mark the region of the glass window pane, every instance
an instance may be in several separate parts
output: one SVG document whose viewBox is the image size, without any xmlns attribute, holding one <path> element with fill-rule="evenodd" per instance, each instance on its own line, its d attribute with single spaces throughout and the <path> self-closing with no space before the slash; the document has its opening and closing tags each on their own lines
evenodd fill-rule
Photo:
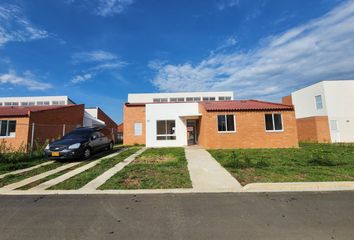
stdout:
<svg viewBox="0 0 354 240">
<path fill-rule="evenodd" d="M 186 100 L 188 102 L 193 102 L 194 101 L 193 97 L 187 97 Z"/>
<path fill-rule="evenodd" d="M 282 122 L 282 118 L 281 114 L 274 114 L 274 118 L 275 130 L 281 130 L 283 129 Z"/>
<path fill-rule="evenodd" d="M 200 101 L 202 99 L 199 97 L 194 97 L 194 101 Z"/>
<path fill-rule="evenodd" d="M 157 140 L 166 140 L 166 136 L 157 136 Z"/>
<path fill-rule="evenodd" d="M 166 134 L 166 121 L 157 121 L 157 135 L 161 135 Z"/>
<path fill-rule="evenodd" d="M 167 136 L 167 140 L 176 140 L 176 136 Z"/>
<path fill-rule="evenodd" d="M 273 127 L 273 123 L 272 114 L 265 114 L 265 118 L 266 130 L 271 131 L 269 130 L 274 130 Z"/>
<path fill-rule="evenodd" d="M 227 115 L 227 131 L 235 131 L 234 119 L 234 115 Z"/>
<path fill-rule="evenodd" d="M 141 136 L 142 134 L 142 123 L 134 123 L 134 132 L 135 136 Z"/>
<path fill-rule="evenodd" d="M 0 136 L 7 136 L 7 132 L 6 134 L 7 128 L 7 121 L 5 120 L 1 121 L 0 122 Z"/>
<path fill-rule="evenodd" d="M 226 126 L 225 115 L 218 115 L 218 131 L 226 131 Z"/>
<path fill-rule="evenodd" d="M 153 102 L 160 102 L 160 99 L 159 98 L 155 98 L 154 97 Z"/>
<path fill-rule="evenodd" d="M 316 109 L 319 110 L 323 108 L 322 97 L 321 95 L 317 95 L 319 96 L 315 96 L 316 105 Z"/>
<path fill-rule="evenodd" d="M 13 133 L 16 132 L 16 121 L 9 121 L 9 133 Z"/>
<path fill-rule="evenodd" d="M 160 98 L 161 102 L 168 102 L 168 99 L 166 98 L 161 98 L 161 100 Z"/>
<path fill-rule="evenodd" d="M 169 120 L 165 122 L 167 122 L 167 132 L 165 133 L 170 134 L 174 134 L 175 132 L 175 121 L 173 120 Z"/>
</svg>

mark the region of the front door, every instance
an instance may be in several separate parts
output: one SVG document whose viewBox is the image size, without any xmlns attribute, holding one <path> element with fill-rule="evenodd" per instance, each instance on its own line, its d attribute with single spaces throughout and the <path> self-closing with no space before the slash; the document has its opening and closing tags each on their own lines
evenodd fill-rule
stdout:
<svg viewBox="0 0 354 240">
<path fill-rule="evenodd" d="M 332 142 L 339 142 L 341 141 L 340 137 L 340 133 L 338 127 L 338 121 L 336 120 L 330 120 L 330 128 L 331 130 Z"/>
<path fill-rule="evenodd" d="M 188 120 L 187 123 L 187 135 L 188 145 L 194 145 L 197 143 L 196 136 L 197 138 L 196 129 L 196 121 Z"/>
</svg>

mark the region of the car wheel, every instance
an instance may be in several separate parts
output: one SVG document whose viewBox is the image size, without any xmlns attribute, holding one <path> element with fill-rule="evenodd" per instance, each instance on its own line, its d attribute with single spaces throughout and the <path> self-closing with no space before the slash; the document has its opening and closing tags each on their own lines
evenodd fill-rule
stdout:
<svg viewBox="0 0 354 240">
<path fill-rule="evenodd" d="M 91 154 L 91 152 L 90 148 L 86 148 L 84 151 L 83 155 L 84 157 L 84 159 L 86 159 L 90 158 Z"/>
</svg>

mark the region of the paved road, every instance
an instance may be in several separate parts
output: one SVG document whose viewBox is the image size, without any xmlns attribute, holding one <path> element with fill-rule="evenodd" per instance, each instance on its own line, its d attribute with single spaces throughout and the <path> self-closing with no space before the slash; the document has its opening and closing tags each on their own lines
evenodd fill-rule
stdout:
<svg viewBox="0 0 354 240">
<path fill-rule="evenodd" d="M 312 239 L 324 240 L 329 239 L 354 239 L 354 192 L 334 192 L 330 193 L 276 193 L 268 194 L 252 193 L 230 194 L 195 194 L 173 195 L 113 195 L 67 196 L 63 195 L 53 196 L 0 196 L 0 239 L 34 239 L 38 240 L 63 239 L 201 239 L 263 239 L 299 240 Z"/>
</svg>

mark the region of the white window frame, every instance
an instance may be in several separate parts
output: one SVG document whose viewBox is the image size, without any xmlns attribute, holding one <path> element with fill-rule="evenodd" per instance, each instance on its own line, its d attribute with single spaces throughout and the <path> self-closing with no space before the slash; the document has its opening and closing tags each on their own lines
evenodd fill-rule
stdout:
<svg viewBox="0 0 354 240">
<path fill-rule="evenodd" d="M 162 119 L 160 120 L 156 120 L 156 132 L 155 130 L 156 136 L 156 141 L 173 141 L 177 140 L 176 131 L 176 120 L 174 119 Z M 167 122 L 170 121 L 174 121 L 174 125 L 175 125 L 174 129 L 174 133 L 172 134 L 157 134 L 157 122 L 159 122 L 160 121 L 165 121 L 165 127 L 167 131 Z M 166 137 L 166 139 L 158 139 L 158 137 Z M 167 137 L 175 137 L 175 139 L 167 139 Z"/>
<path fill-rule="evenodd" d="M 218 99 L 220 101 L 227 101 L 231 100 L 231 97 L 229 96 L 219 96 Z"/>
<path fill-rule="evenodd" d="M 0 139 L 7 138 L 15 138 L 16 136 L 17 125 L 17 121 L 15 120 L 0 120 L 0 131 L 1 129 L 2 121 L 6 121 L 7 122 L 6 131 L 6 135 L 4 136 L 0 136 Z M 9 132 L 9 123 L 10 121 L 14 121 L 15 123 L 15 132 Z"/>
<path fill-rule="evenodd" d="M 316 95 L 315 98 L 315 106 L 316 110 L 322 110 L 323 108 L 323 98 L 321 94 L 320 95 Z M 321 101 L 320 104 L 321 102 L 321 106 L 319 109 L 317 103 L 317 98 L 319 97 Z"/>
<path fill-rule="evenodd" d="M 142 136 L 143 128 L 143 127 L 141 122 L 135 122 L 134 125 L 134 136 Z M 139 127 L 138 129 L 137 126 L 141 126 L 140 127 L 140 131 L 136 131 L 139 130 Z"/>
<path fill-rule="evenodd" d="M 216 116 L 217 128 L 217 132 L 222 134 L 229 133 L 236 133 L 237 131 L 236 121 L 236 117 L 235 114 L 219 114 Z M 232 131 L 219 131 L 218 127 L 219 125 L 218 120 L 218 116 L 223 116 L 225 117 L 225 121 L 226 129 L 228 129 L 227 124 L 227 120 L 226 116 L 228 115 L 232 115 L 233 116 L 234 126 L 234 130 Z"/>
<path fill-rule="evenodd" d="M 264 125 L 265 131 L 270 133 L 275 132 L 284 132 L 283 116 L 282 113 L 278 113 L 276 112 L 274 113 L 265 113 L 264 116 Z M 281 130 L 275 130 L 275 124 L 274 116 L 275 114 L 279 114 L 281 116 L 281 120 L 282 128 Z M 274 130 L 267 130 L 266 125 L 266 120 L 265 115 L 272 115 L 272 120 L 273 128 Z"/>
</svg>

